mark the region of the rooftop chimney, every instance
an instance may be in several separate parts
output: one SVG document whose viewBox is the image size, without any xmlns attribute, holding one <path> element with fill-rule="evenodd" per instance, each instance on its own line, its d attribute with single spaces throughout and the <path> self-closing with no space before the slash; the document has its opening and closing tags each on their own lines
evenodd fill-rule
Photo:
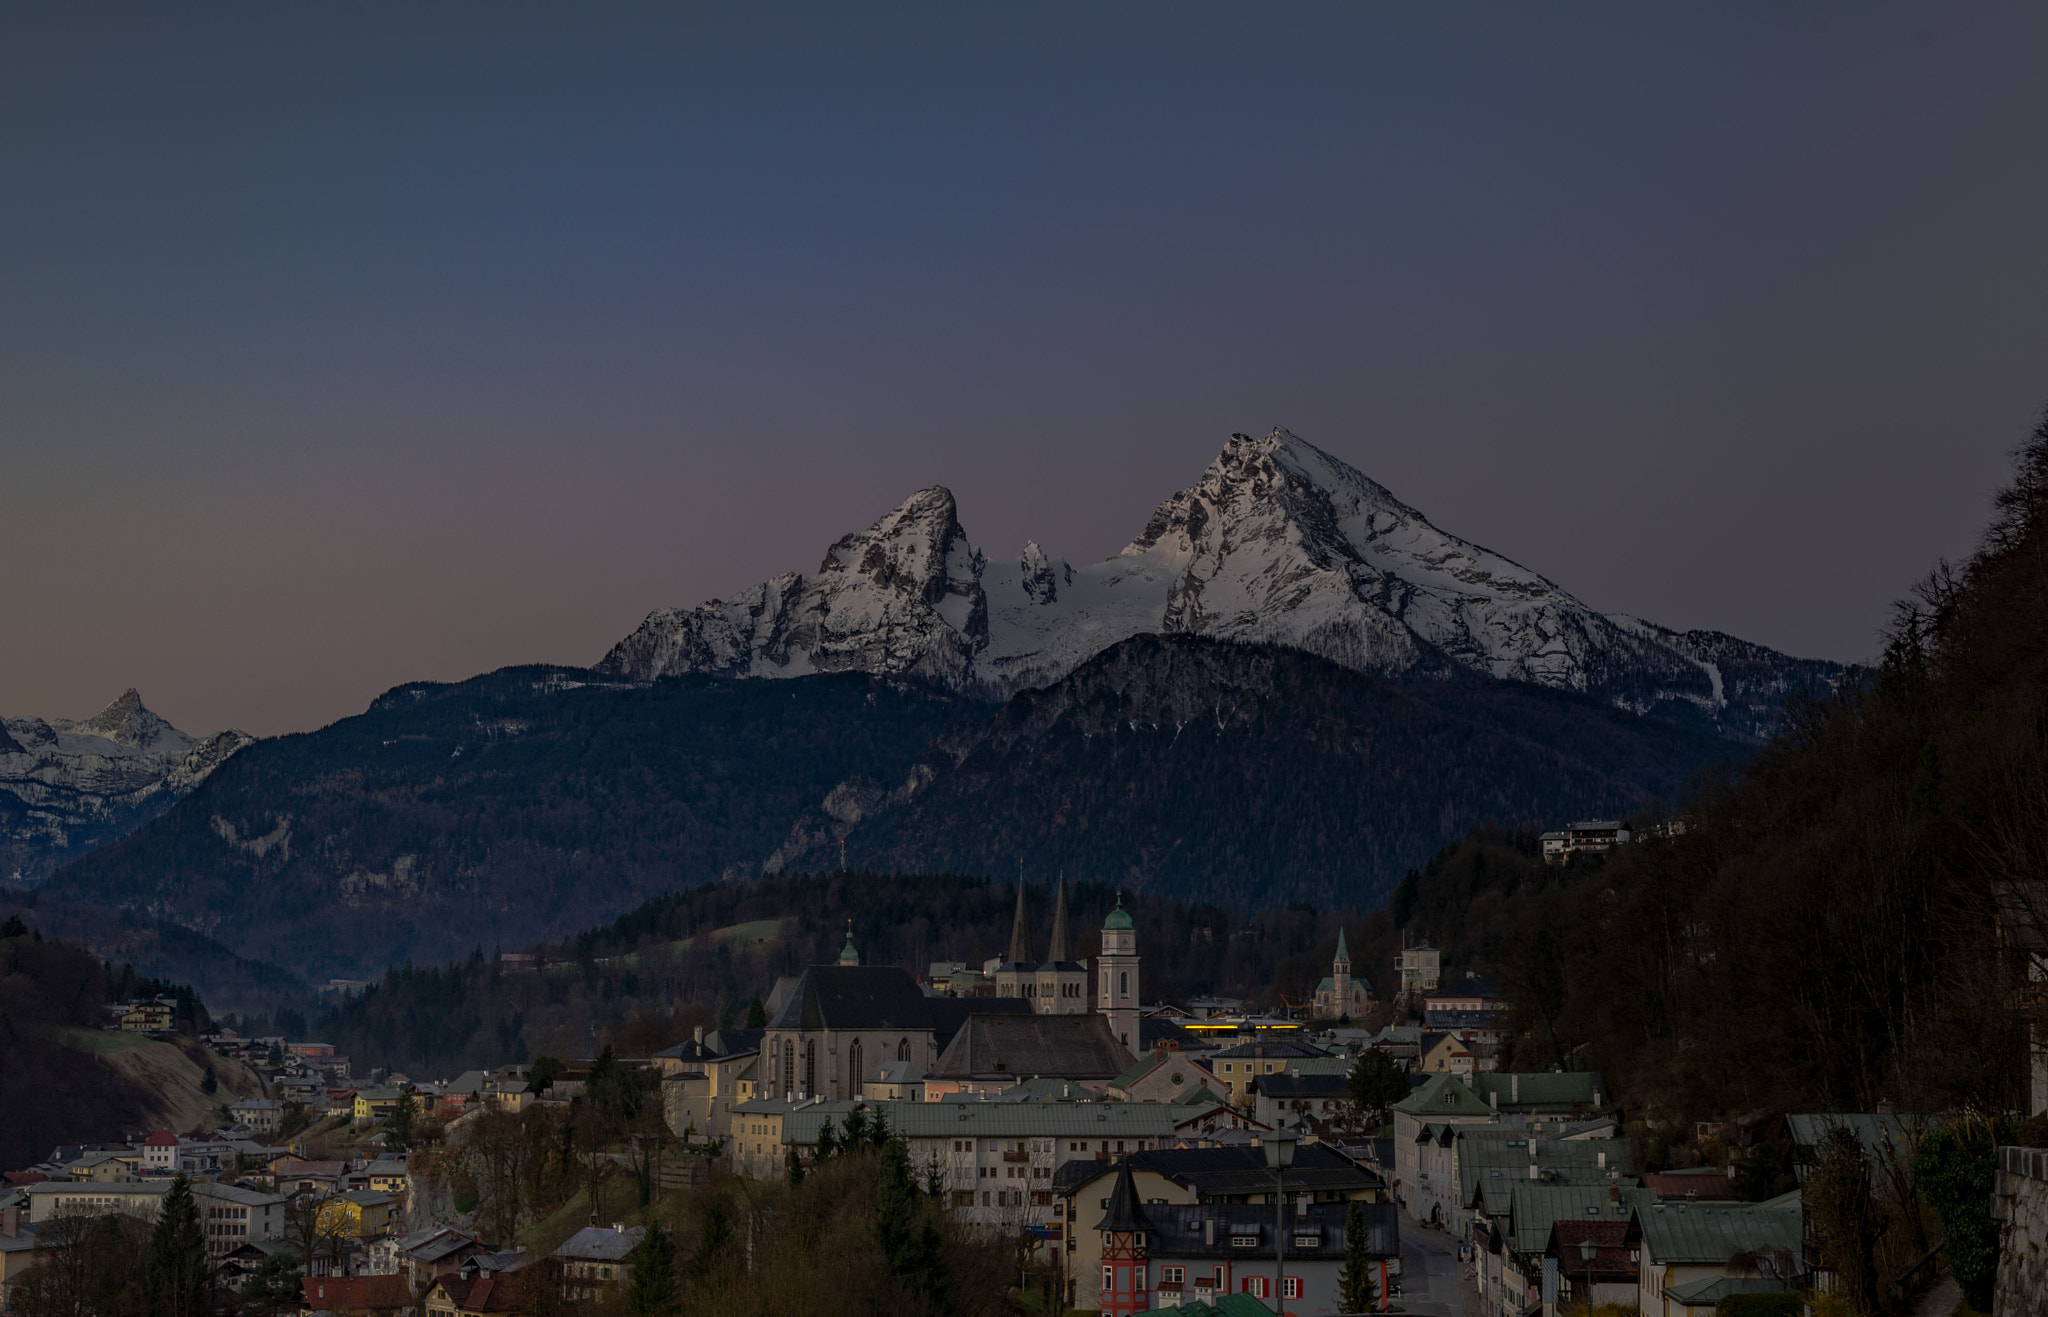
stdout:
<svg viewBox="0 0 2048 1317">
<path fill-rule="evenodd" d="M 703 1025 L 697 1025 L 693 1031 L 693 1039 L 696 1044 L 700 1046 L 703 1044 L 705 1031 Z"/>
<path fill-rule="evenodd" d="M 613 1222 L 613 1228 L 616 1233 L 624 1234 L 625 1226 L 623 1222 Z"/>
<path fill-rule="evenodd" d="M 20 1210 L 18 1206 L 10 1205 L 4 1209 L 0 1209 L 0 1234 L 4 1234 L 8 1237 L 15 1238 L 19 1237 Z"/>
</svg>

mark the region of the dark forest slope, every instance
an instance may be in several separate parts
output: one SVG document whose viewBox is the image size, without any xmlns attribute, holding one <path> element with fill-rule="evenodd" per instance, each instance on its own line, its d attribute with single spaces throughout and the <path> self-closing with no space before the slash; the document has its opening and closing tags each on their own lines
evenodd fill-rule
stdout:
<svg viewBox="0 0 2048 1317">
<path fill-rule="evenodd" d="M 591 683 L 577 670 L 520 667 L 458 683 L 399 686 L 363 713 L 312 733 L 265 740 L 238 754 L 161 820 L 61 871 L 45 889 L 49 900 L 105 902 L 200 929 L 240 953 L 300 968 L 312 978 L 371 971 L 407 958 L 437 964 L 470 949 L 563 935 L 617 915 L 657 893 L 754 870 L 801 810 L 850 772 L 901 773 L 934 734 L 980 707 L 909 684 L 851 675 L 772 683 L 689 677 L 638 687 Z"/>
<path fill-rule="evenodd" d="M 844 835 L 852 861 L 872 868 L 1003 873 L 1021 857 L 1036 871 L 1060 864 L 1143 892 L 1256 907 L 1292 901 L 1374 905 L 1404 871 L 1482 823 L 1555 825 L 1574 817 L 1628 813 L 1655 798 L 1674 799 L 1698 769 L 1748 753 L 1728 741 L 1629 713 L 1593 699 L 1521 683 L 1479 680 L 1396 682 L 1360 674 L 1301 651 L 1182 637 L 1143 636 L 1112 647 L 1052 686 L 1014 696 L 994 717 L 957 727 L 923 756 L 905 785 L 890 793 L 871 782 L 848 783 L 839 794 L 840 819 L 814 812 L 783 853 L 791 867 L 819 867 Z M 859 805 L 859 822 L 849 829 L 847 803 Z"/>
<path fill-rule="evenodd" d="M 2025 945 L 2039 946 L 2048 915 L 2048 425 L 2018 453 L 2018 470 L 1976 555 L 1931 577 L 1901 611 L 1880 669 L 1866 686 L 1803 710 L 1742 776 L 1689 809 L 1682 834 L 1640 840 L 1528 905 L 1517 939 L 1491 949 L 1523 1015 L 1523 1048 L 1615 1075 L 1626 1096 L 1651 1102 L 1676 1122 L 1761 1109 L 1870 1110 L 1882 1099 L 1927 1112 L 1963 1104 L 1981 1111 L 2025 1110 Z M 1454 884 L 1471 864 L 1444 863 L 1435 881 Z M 1497 864 L 1476 898 L 1510 876 Z"/>
</svg>

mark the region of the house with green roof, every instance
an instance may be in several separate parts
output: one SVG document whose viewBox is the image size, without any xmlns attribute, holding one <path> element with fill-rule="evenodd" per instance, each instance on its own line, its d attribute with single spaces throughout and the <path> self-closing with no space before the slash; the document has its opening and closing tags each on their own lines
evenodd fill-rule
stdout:
<svg viewBox="0 0 2048 1317">
<path fill-rule="evenodd" d="M 1104 1086 L 1109 1096 L 1121 1101 L 1144 1102 L 1177 1102 L 1198 1089 L 1216 1085 L 1215 1075 L 1195 1055 L 1175 1049 L 1155 1048 Z"/>
<path fill-rule="evenodd" d="M 1457 1203 L 1456 1183 L 1452 1175 L 1449 1137 L 1444 1131 L 1451 1125 L 1492 1123 L 1498 1114 L 1470 1088 L 1464 1078 L 1450 1074 L 1433 1075 L 1391 1108 L 1394 1128 L 1395 1195 L 1419 1221 L 1450 1223 Z"/>
<path fill-rule="evenodd" d="M 1799 1288 L 1806 1278 L 1801 1253 L 1804 1207 L 1798 1191 L 1760 1203 L 1732 1205 L 1658 1201 L 1635 1209 L 1626 1242 L 1639 1254 L 1637 1302 L 1642 1317 L 1709 1317 L 1721 1297 L 1729 1293 L 1787 1291 Z"/>
</svg>

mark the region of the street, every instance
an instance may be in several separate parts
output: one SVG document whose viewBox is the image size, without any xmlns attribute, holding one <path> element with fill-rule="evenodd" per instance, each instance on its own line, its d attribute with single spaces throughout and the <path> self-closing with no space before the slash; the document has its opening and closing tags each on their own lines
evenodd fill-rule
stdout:
<svg viewBox="0 0 2048 1317">
<path fill-rule="evenodd" d="M 1403 1262 L 1402 1293 L 1396 1303 L 1408 1313 L 1426 1314 L 1430 1317 L 1467 1317 L 1465 1298 L 1459 1280 L 1459 1265 L 1455 1255 L 1455 1243 L 1449 1236 L 1421 1224 L 1404 1212 L 1401 1217 L 1401 1246 Z"/>
</svg>

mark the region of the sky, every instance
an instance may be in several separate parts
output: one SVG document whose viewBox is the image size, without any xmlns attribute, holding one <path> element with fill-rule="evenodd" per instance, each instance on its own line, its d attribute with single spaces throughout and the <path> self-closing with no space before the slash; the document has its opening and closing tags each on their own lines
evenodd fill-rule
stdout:
<svg viewBox="0 0 2048 1317">
<path fill-rule="evenodd" d="M 357 711 L 390 685 L 539 661 L 591 664 L 654 607 L 693 604 L 817 562 L 828 544 L 931 483 L 953 488 L 970 538 L 993 558 L 1033 540 L 1076 563 L 1111 556 L 1237 432 L 1283 425 L 1372 475 L 1439 525 L 1537 569 L 1596 608 L 1729 632 L 1803 656 L 1868 657 L 1891 604 L 1940 558 L 1969 552 L 2016 445 L 2048 402 L 2047 6 L 1521 5 L 540 6 L 436 5 L 7 6 L 0 10 L 0 714 L 85 717 L 129 686 L 185 730 L 301 731 Z"/>
</svg>

